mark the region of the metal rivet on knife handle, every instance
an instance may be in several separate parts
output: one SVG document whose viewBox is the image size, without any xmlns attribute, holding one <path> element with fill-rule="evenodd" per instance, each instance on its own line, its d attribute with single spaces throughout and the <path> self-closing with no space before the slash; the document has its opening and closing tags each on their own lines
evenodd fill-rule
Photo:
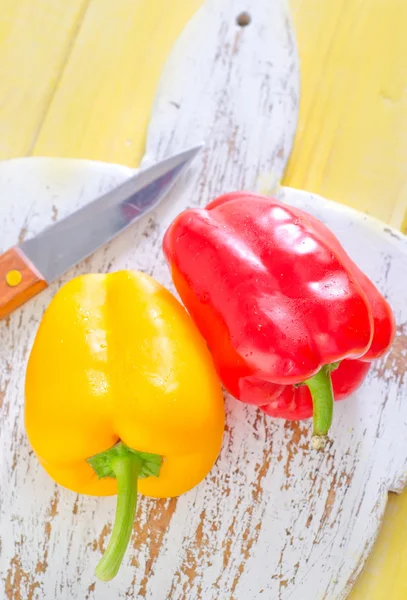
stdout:
<svg viewBox="0 0 407 600">
<path fill-rule="evenodd" d="M 7 317 L 10 313 L 47 287 L 47 284 L 43 277 L 36 270 L 20 250 L 16 248 L 12 248 L 0 256 L 0 319 Z"/>
<path fill-rule="evenodd" d="M 15 287 L 21 283 L 22 279 L 22 275 L 20 271 L 16 269 L 14 269 L 9 271 L 6 275 L 6 280 L 7 284 L 11 287 Z"/>
</svg>

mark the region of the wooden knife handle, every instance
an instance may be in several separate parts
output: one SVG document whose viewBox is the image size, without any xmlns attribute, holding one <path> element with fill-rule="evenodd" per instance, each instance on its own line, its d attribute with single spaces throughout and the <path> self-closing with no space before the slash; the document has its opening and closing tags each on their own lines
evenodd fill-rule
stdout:
<svg viewBox="0 0 407 600">
<path fill-rule="evenodd" d="M 10 249 L 0 256 L 0 320 L 6 317 L 19 307 L 48 286 L 46 281 L 30 262 L 21 250 L 15 247 Z"/>
</svg>

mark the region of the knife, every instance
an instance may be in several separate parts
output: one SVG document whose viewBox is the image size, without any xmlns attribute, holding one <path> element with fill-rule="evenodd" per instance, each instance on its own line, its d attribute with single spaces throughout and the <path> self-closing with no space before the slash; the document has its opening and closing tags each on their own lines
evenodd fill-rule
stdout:
<svg viewBox="0 0 407 600">
<path fill-rule="evenodd" d="M 77 263 L 111 240 L 124 230 L 158 205 L 172 187 L 183 170 L 192 160 L 203 146 L 199 145 L 164 160 L 136 174 L 117 187 L 99 197 L 67 217 L 44 230 L 35 237 L 11 248 L 0 256 L 0 320 L 43 290 L 53 281 Z"/>
</svg>

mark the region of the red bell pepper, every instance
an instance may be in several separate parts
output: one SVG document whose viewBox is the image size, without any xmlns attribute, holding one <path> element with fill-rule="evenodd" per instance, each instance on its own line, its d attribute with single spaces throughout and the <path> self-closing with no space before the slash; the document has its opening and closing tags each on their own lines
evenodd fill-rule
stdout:
<svg viewBox="0 0 407 600">
<path fill-rule="evenodd" d="M 203 209 L 189 209 L 178 215 L 166 233 L 163 246 L 176 288 L 189 312 L 206 340 L 223 384 L 232 395 L 244 402 L 257 405 L 270 416 L 296 420 L 314 417 L 313 447 L 322 448 L 332 421 L 334 397 L 339 400 L 353 392 L 364 380 L 371 362 L 387 352 L 396 334 L 392 309 L 370 280 L 358 269 L 330 230 L 316 218 L 299 209 L 286 205 L 275 199 L 244 192 L 223 195 Z"/>
</svg>

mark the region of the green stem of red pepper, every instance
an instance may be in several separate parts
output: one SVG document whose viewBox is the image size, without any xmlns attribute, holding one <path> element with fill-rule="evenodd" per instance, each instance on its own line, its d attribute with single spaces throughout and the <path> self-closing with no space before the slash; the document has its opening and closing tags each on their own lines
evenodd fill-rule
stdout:
<svg viewBox="0 0 407 600">
<path fill-rule="evenodd" d="M 311 394 L 313 405 L 313 426 L 312 445 L 315 450 L 322 450 L 325 446 L 328 438 L 327 435 L 332 422 L 333 417 L 334 397 L 330 373 L 338 367 L 340 363 L 333 363 L 328 365 L 323 366 L 315 375 L 304 382 Z"/>
</svg>

